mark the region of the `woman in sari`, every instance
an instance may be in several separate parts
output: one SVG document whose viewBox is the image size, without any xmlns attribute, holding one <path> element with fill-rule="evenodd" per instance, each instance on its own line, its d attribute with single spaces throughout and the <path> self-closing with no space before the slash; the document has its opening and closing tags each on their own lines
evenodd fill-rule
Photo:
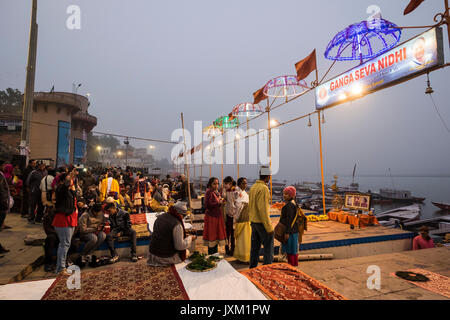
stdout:
<svg viewBox="0 0 450 320">
<path fill-rule="evenodd" d="M 218 191 L 219 187 L 219 182 L 217 178 L 211 177 L 208 183 L 204 201 L 206 210 L 205 209 L 204 228 L 203 235 L 204 245 L 208 247 L 208 254 L 213 254 L 218 252 L 218 245 L 225 246 L 226 233 L 224 219 L 222 211 L 222 207 L 225 202 Z"/>
<path fill-rule="evenodd" d="M 249 263 L 250 259 L 251 241 L 251 227 L 249 219 L 248 209 L 249 197 L 246 192 L 247 182 L 247 178 L 240 177 L 237 183 L 238 185 L 236 189 L 238 195 L 237 200 L 237 210 L 235 218 L 235 231 L 234 229 L 235 242 L 234 257 L 240 262 L 245 263 Z"/>
</svg>

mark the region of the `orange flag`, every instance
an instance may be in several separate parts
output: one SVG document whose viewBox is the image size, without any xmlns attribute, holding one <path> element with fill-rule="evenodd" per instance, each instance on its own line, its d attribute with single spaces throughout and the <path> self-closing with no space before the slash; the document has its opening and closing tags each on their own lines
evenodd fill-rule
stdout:
<svg viewBox="0 0 450 320">
<path fill-rule="evenodd" d="M 415 10 L 424 0 L 411 0 L 407 7 L 406 7 L 404 11 L 404 15 L 406 15 Z"/>
<path fill-rule="evenodd" d="M 301 80 L 306 78 L 311 72 L 317 69 L 316 60 L 316 50 L 314 49 L 312 53 L 307 57 L 302 60 L 301 60 L 295 64 L 296 69 L 297 73 L 297 80 Z"/>
<path fill-rule="evenodd" d="M 263 100 L 267 99 L 268 98 L 264 93 L 263 91 L 265 86 L 253 93 L 254 99 L 254 104 L 256 104 Z"/>
</svg>

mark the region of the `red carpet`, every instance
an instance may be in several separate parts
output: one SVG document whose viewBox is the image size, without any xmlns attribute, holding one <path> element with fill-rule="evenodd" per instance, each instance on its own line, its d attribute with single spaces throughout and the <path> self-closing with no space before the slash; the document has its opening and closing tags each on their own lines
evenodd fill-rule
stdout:
<svg viewBox="0 0 450 320">
<path fill-rule="evenodd" d="M 240 272 L 244 275 L 269 297 L 274 300 L 346 300 L 346 298 L 340 294 L 327 287 L 318 281 L 302 272 L 296 268 L 286 263 L 273 263 L 275 264 L 265 265 L 242 271 Z"/>
<path fill-rule="evenodd" d="M 444 296 L 450 299 L 450 278 L 437 273 L 422 269 L 410 269 L 406 271 L 422 274 L 430 279 L 430 281 L 423 282 L 407 281 L 413 284 L 422 288 L 430 291 Z M 396 273 L 392 273 L 391 275 L 400 279 L 401 279 L 394 274 Z"/>
<path fill-rule="evenodd" d="M 149 266 L 148 267 L 144 261 L 123 266 L 107 268 L 98 271 L 84 272 L 81 273 L 81 289 L 68 290 L 66 281 L 69 277 L 58 277 L 42 298 L 42 300 L 188 300 L 189 298 L 178 274 L 174 267 L 155 267 Z"/>
</svg>

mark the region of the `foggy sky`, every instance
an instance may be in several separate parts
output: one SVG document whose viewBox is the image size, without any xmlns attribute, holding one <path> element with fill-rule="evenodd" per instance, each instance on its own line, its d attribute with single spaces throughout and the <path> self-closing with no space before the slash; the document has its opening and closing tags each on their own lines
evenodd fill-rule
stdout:
<svg viewBox="0 0 450 320">
<path fill-rule="evenodd" d="M 433 24 L 433 15 L 443 11 L 444 1 L 426 1 L 413 13 L 403 17 L 403 11 L 409 1 L 366 0 L 350 1 L 247 0 L 243 1 L 193 0 L 189 1 L 109 0 L 39 0 L 37 20 L 39 27 L 35 91 L 49 91 L 54 84 L 56 91 L 72 91 L 72 83 L 83 83 L 77 93 L 91 95 L 90 113 L 99 118 L 95 130 L 140 137 L 169 140 L 173 130 L 182 126 L 179 113 L 183 112 L 187 129 L 193 130 L 193 120 L 202 120 L 205 127 L 218 117 L 228 114 L 236 103 L 253 101 L 252 93 L 276 76 L 295 74 L 294 64 L 316 48 L 320 79 L 331 64 L 323 55 L 326 46 L 335 34 L 351 24 L 368 18 L 367 7 L 374 4 L 381 8 L 382 17 L 401 26 Z M 424 94 L 426 86 L 426 74 L 415 79 L 325 111 L 323 134 L 324 167 L 326 175 L 350 175 L 356 162 L 358 174 L 388 174 L 388 167 L 395 174 L 450 174 L 450 136 L 439 119 L 428 95 Z M 0 38 L 2 42 L 0 53 L 0 90 L 11 87 L 24 91 L 25 81 L 31 0 L 1 0 L 0 5 Z M 320 175 L 317 116 L 311 119 L 313 126 L 307 128 L 307 118 L 283 127 L 280 131 L 280 179 L 296 175 Z M 446 123 L 450 126 L 450 110 L 449 69 L 442 69 L 430 75 L 435 101 Z M 314 111 L 314 94 L 310 93 L 274 111 L 270 116 L 283 121 Z M 67 6 L 77 4 L 81 9 L 81 30 L 70 30 L 66 28 Z M 355 62 L 337 62 L 327 79 L 355 66 Z M 170 156 L 171 145 L 153 143 L 158 158 Z M 402 42 L 426 29 L 409 29 L 402 32 Z M 259 166 L 241 166 L 241 175 L 255 175 Z M 266 116 L 250 123 L 253 128 L 266 128 Z M 444 26 L 445 61 L 450 60 L 447 33 Z M 235 174 L 235 166 L 225 166 L 225 174 Z M 149 143 L 132 141 L 132 145 L 146 147 Z M 220 176 L 220 166 L 214 166 L 213 174 Z"/>
</svg>

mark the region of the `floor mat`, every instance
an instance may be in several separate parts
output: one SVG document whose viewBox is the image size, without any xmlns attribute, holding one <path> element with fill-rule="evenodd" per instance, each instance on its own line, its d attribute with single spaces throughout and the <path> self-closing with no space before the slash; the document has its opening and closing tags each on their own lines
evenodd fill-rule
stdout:
<svg viewBox="0 0 450 320">
<path fill-rule="evenodd" d="M 168 267 L 156 267 L 148 266 L 144 261 L 120 267 L 113 267 L 91 272 L 81 273 L 81 289 L 67 289 L 67 281 L 68 277 L 58 277 L 42 298 L 42 300 L 188 300 L 189 298 L 176 270 L 174 266 Z"/>
<path fill-rule="evenodd" d="M 450 299 L 450 278 L 437 273 L 422 269 L 409 269 L 408 272 L 412 272 L 421 274 L 425 276 L 430 279 L 430 281 L 422 282 L 404 280 L 422 288 L 430 291 L 444 296 Z M 402 279 L 393 273 L 391 275 L 397 278 Z"/>
<path fill-rule="evenodd" d="M 318 281 L 302 272 L 296 268 L 286 263 L 276 263 L 265 265 L 242 271 L 241 272 L 261 290 L 272 299 L 277 300 L 347 300 L 344 296 L 327 287 Z"/>
</svg>

